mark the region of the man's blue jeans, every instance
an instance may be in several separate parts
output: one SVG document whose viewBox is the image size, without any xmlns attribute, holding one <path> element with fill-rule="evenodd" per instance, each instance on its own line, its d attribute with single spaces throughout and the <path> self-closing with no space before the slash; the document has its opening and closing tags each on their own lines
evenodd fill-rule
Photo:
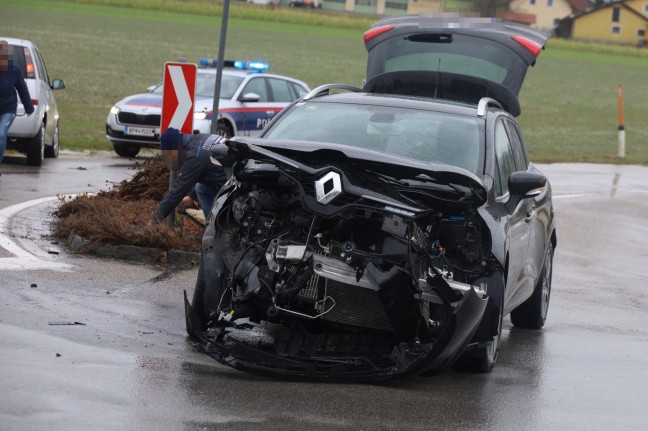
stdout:
<svg viewBox="0 0 648 431">
<path fill-rule="evenodd" d="M 0 163 L 2 162 L 7 145 L 7 139 L 8 131 L 15 118 L 16 114 L 14 113 L 4 113 L 0 115 Z"/>
<path fill-rule="evenodd" d="M 205 216 L 205 219 L 208 220 L 211 209 L 215 198 L 218 192 L 219 188 L 210 187 L 201 183 L 197 183 L 195 187 L 196 194 L 201 207 Z"/>
</svg>

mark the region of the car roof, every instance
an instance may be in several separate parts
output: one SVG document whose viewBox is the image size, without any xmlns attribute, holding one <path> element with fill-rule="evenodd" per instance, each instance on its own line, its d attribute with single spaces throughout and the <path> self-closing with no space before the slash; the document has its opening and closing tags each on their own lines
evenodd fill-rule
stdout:
<svg viewBox="0 0 648 431">
<path fill-rule="evenodd" d="M 244 77 L 255 76 L 274 77 L 288 80 L 304 84 L 305 86 L 305 83 L 295 78 L 289 76 L 271 73 L 263 72 L 258 72 L 247 70 L 223 69 L 223 75 L 235 76 Z M 203 74 L 216 74 L 217 72 L 216 68 L 198 68 L 196 73 Z"/>
<path fill-rule="evenodd" d="M 508 112 L 517 117 L 521 113 L 518 97 L 528 68 L 535 64 L 536 58 L 545 45 L 548 35 L 529 27 L 493 18 L 465 18 L 453 16 L 402 15 L 382 19 L 373 24 L 365 34 L 365 44 L 368 54 L 365 90 L 371 92 L 430 96 L 476 103 L 483 97 L 491 97 L 499 101 Z"/>
<path fill-rule="evenodd" d="M 13 38 L 6 37 L 0 36 L 0 40 L 3 40 L 7 42 L 12 45 L 18 45 L 23 46 L 30 47 L 34 45 L 31 41 L 23 39 Z"/>
</svg>

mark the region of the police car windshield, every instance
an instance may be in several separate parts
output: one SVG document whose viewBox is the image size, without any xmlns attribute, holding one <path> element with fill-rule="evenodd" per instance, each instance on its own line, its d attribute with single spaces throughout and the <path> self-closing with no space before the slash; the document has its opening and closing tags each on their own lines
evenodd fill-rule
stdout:
<svg viewBox="0 0 648 431">
<path fill-rule="evenodd" d="M 216 75 L 209 73 L 198 73 L 196 78 L 195 97 L 214 97 L 215 81 Z M 220 99 L 231 99 L 234 95 L 244 79 L 243 77 L 222 75 L 220 94 Z M 159 84 L 151 93 L 162 95 L 163 93 L 163 84 Z"/>
<path fill-rule="evenodd" d="M 483 155 L 483 122 L 475 118 L 439 112 L 407 108 L 341 103 L 324 103 L 310 102 L 293 106 L 263 137 L 267 139 L 337 143 L 396 155 L 427 162 L 453 165 L 477 174 Z"/>
</svg>

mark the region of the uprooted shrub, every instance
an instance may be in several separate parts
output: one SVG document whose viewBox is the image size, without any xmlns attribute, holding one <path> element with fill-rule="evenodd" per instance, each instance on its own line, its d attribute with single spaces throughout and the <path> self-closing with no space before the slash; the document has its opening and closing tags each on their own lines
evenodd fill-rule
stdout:
<svg viewBox="0 0 648 431">
<path fill-rule="evenodd" d="M 119 245 L 129 245 L 158 248 L 165 250 L 177 250 L 199 252 L 203 229 L 186 217 L 177 215 L 174 229 L 161 222 L 153 233 L 144 228 L 150 216 L 168 189 L 169 173 L 164 163 L 158 159 L 153 159 L 138 166 L 139 171 L 131 178 L 114 185 L 110 191 L 102 191 L 95 195 L 82 194 L 72 199 L 60 198 L 61 204 L 55 213 L 54 236 L 58 238 L 67 239 L 72 232 L 90 241 L 81 251 L 93 252 L 102 244 Z"/>
</svg>

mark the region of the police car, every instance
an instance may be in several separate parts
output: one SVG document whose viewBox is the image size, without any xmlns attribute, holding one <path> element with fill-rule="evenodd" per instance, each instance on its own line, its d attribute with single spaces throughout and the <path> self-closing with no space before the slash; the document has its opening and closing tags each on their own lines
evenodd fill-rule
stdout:
<svg viewBox="0 0 648 431">
<path fill-rule="evenodd" d="M 255 136 L 288 104 L 306 94 L 310 89 L 306 83 L 287 76 L 267 73 L 269 66 L 266 62 L 225 61 L 224 66 L 229 68 L 223 70 L 219 106 L 217 133 L 224 136 Z M 142 147 L 159 148 L 163 83 L 150 88 L 147 93 L 129 96 L 115 104 L 111 109 L 106 121 L 106 135 L 118 155 L 124 157 L 135 157 Z M 209 59 L 200 59 L 196 79 L 194 113 L 194 133 L 210 133 L 213 116 L 213 102 L 216 72 L 216 61 Z"/>
</svg>

